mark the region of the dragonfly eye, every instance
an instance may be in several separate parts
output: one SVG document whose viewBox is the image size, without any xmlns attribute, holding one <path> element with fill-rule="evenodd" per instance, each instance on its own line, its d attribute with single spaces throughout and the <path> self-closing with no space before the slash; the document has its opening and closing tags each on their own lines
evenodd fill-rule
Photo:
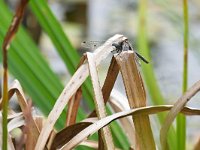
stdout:
<svg viewBox="0 0 200 150">
<path fill-rule="evenodd" d="M 113 46 L 118 50 L 122 50 L 122 45 L 121 45 L 117 43 L 112 43 L 112 47 Z"/>
<path fill-rule="evenodd" d="M 116 46 L 120 45 L 116 43 L 112 43 L 112 46 L 118 47 Z"/>
</svg>

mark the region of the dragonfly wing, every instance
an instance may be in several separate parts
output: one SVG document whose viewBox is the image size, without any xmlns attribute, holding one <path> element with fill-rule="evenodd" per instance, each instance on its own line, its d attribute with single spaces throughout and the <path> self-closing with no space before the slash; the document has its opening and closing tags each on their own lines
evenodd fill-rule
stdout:
<svg viewBox="0 0 200 150">
<path fill-rule="evenodd" d="M 93 50 L 94 50 L 100 46 L 103 45 L 104 41 L 84 41 L 81 43 L 81 47 L 86 48 Z"/>
</svg>

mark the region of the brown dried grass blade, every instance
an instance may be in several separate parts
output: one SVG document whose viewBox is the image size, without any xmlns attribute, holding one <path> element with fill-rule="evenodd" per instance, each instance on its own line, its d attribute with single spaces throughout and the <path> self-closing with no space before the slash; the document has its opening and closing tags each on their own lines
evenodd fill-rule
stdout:
<svg viewBox="0 0 200 150">
<path fill-rule="evenodd" d="M 12 119 L 17 117 L 22 116 L 22 114 L 24 113 L 20 112 L 17 113 L 10 109 L 8 113 L 10 113 L 8 115 L 8 119 Z"/>
<path fill-rule="evenodd" d="M 106 117 L 106 108 L 104 102 L 103 96 L 100 85 L 97 70 L 97 66 L 96 66 L 93 54 L 88 52 L 87 55 L 89 70 L 93 87 L 94 95 L 94 100 L 97 116 L 100 120 L 101 119 L 105 117 Z M 112 137 L 111 132 L 109 126 L 102 128 L 100 132 L 101 132 L 101 136 L 103 141 L 104 147 L 104 149 L 108 149 L 110 150 L 114 149 L 114 146 Z"/>
<path fill-rule="evenodd" d="M 34 120 L 32 116 L 32 105 L 31 101 L 28 101 L 28 108 L 27 106 L 24 112 L 25 122 L 26 136 L 26 140 L 25 145 L 26 149 L 30 150 L 34 150 L 35 145 L 39 136 L 39 131 Z"/>
<path fill-rule="evenodd" d="M 67 127 L 56 134 L 54 139 L 52 143 L 51 150 L 54 150 L 60 148 L 69 141 L 80 132 L 87 127 L 93 123 L 87 122 L 81 122 L 76 124 L 75 124 Z"/>
<path fill-rule="evenodd" d="M 95 122 L 79 132 L 78 135 L 76 132 L 76 136 L 75 136 L 62 147 L 61 149 L 65 149 L 67 150 L 71 149 L 75 147 L 83 141 L 89 136 L 93 134 L 99 130 L 113 121 L 120 118 L 129 116 L 130 115 L 139 116 L 144 115 L 155 114 L 159 112 L 168 111 L 174 106 L 171 105 L 162 105 L 158 106 L 154 106 L 142 107 L 129 110 L 113 114 Z M 188 107 L 184 107 L 181 112 L 187 115 L 200 115 L 200 110 L 198 109 L 192 109 Z"/>
<path fill-rule="evenodd" d="M 17 9 L 14 17 L 13 18 L 12 22 L 4 39 L 3 45 L 3 49 L 7 50 L 8 47 L 12 39 L 16 33 L 20 24 L 21 20 L 22 20 L 25 9 L 26 6 L 29 0 L 21 0 L 21 1 L 18 8 Z"/>
<path fill-rule="evenodd" d="M 79 88 L 74 95 L 70 98 L 67 111 L 66 123 L 66 127 L 67 126 L 74 124 L 75 124 L 77 115 L 80 102 L 82 96 L 82 92 L 81 88 Z"/>
<path fill-rule="evenodd" d="M 104 150 L 105 149 L 104 146 L 104 140 L 103 142 L 101 131 L 102 129 L 98 131 L 98 147 L 99 145 L 98 150 Z"/>
<path fill-rule="evenodd" d="M 38 140 L 35 149 L 37 150 L 41 150 L 43 149 L 52 130 L 55 124 L 61 113 L 67 104 L 72 95 L 73 95 L 85 80 L 88 77 L 89 73 L 88 66 L 87 62 L 86 62 L 77 69 L 77 70 L 63 90 L 61 94 L 57 100 L 45 123 Z M 100 65 L 98 64 L 107 57 L 113 49 L 113 47 L 111 46 L 113 42 L 118 42 L 123 41 L 128 38 L 126 38 L 122 35 L 115 35 L 106 41 L 101 47 L 97 48 L 94 54 L 95 56 L 96 65 Z"/>
<path fill-rule="evenodd" d="M 104 101 L 105 105 L 106 104 L 109 98 L 110 94 L 112 90 L 117 77 L 119 72 L 119 68 L 116 61 L 114 57 L 113 57 L 111 61 L 111 63 L 109 67 L 107 75 L 103 86 L 102 90 Z M 91 117 L 95 117 L 96 115 L 96 111 L 94 111 L 89 115 L 89 119 Z"/>
<path fill-rule="evenodd" d="M 68 104 L 67 113 L 66 122 L 66 126 L 68 126 L 74 124 L 76 121 L 77 114 L 78 112 L 78 108 L 81 100 L 82 94 L 81 86 L 70 99 Z M 84 54 L 81 58 L 79 64 L 77 68 L 79 67 L 85 62 L 86 58 L 86 54 Z"/>
<path fill-rule="evenodd" d="M 8 127 L 8 132 L 12 131 L 14 129 L 22 126 L 25 125 L 25 121 L 23 116 L 21 114 L 20 116 L 13 118 L 10 122 L 9 120 Z"/>
<path fill-rule="evenodd" d="M 98 149 L 98 147 L 99 147 L 97 142 L 96 141 L 86 140 L 81 143 L 79 144 L 81 145 L 89 147 L 94 149 Z"/>
<path fill-rule="evenodd" d="M 160 139 L 161 145 L 163 150 L 167 148 L 167 134 L 170 127 L 173 121 L 176 117 L 181 111 L 189 100 L 200 90 L 200 81 L 197 82 L 190 88 L 186 91 L 184 95 L 179 98 L 176 102 L 173 107 L 168 114 L 161 128 L 160 133 Z"/>
<path fill-rule="evenodd" d="M 47 142 L 46 146 L 48 150 L 51 149 L 52 144 L 57 133 L 55 129 L 53 130 L 52 131 Z"/>
<path fill-rule="evenodd" d="M 121 53 L 116 57 L 115 57 L 120 68 L 121 73 L 123 78 L 125 88 L 129 103 L 131 108 L 136 108 L 144 106 L 146 106 L 146 95 L 142 79 L 139 71 L 137 67 L 137 63 L 135 59 L 134 52 L 132 51 L 125 51 Z M 155 150 L 155 144 L 151 128 L 150 123 L 149 117 L 144 115 L 145 116 L 133 116 L 133 119 L 135 127 L 135 133 L 132 134 L 136 134 L 136 140 L 139 145 L 140 150 L 144 150 L 148 149 L 151 150 Z"/>
<path fill-rule="evenodd" d="M 195 150 L 199 150 L 200 148 L 200 138 L 199 138 L 197 143 L 195 144 L 194 149 Z"/>
<path fill-rule="evenodd" d="M 68 142 L 71 138 L 75 136 L 84 129 L 93 123 L 99 120 L 96 118 L 88 118 L 79 123 L 71 125 L 67 127 L 66 127 L 62 130 L 57 133 L 54 138 L 51 145 L 53 146 L 50 149 L 54 150 L 52 149 L 60 148 Z"/>
<path fill-rule="evenodd" d="M 36 116 L 38 117 L 34 117 L 35 122 L 37 127 L 40 132 L 42 128 L 44 123 L 44 118 L 40 116 Z"/>
</svg>

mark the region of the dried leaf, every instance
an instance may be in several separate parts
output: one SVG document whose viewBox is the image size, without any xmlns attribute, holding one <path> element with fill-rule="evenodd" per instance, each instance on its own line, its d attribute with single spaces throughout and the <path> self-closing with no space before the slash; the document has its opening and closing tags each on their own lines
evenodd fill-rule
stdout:
<svg viewBox="0 0 200 150">
<path fill-rule="evenodd" d="M 185 94 L 178 99 L 171 110 L 168 114 L 161 128 L 160 133 L 160 138 L 162 149 L 166 149 L 167 141 L 167 134 L 170 127 L 173 121 L 181 110 L 182 110 L 187 102 L 200 90 L 200 81 L 197 82 L 190 88 L 185 92 Z"/>
<path fill-rule="evenodd" d="M 93 123 L 87 122 L 82 122 L 80 123 L 79 123 L 69 126 L 57 133 L 52 143 L 51 150 L 54 150 L 60 148 L 71 139 L 75 136 L 81 131 Z"/>
<path fill-rule="evenodd" d="M 17 8 L 15 16 L 14 16 L 11 24 L 6 35 L 4 39 L 3 45 L 3 49 L 6 50 L 7 50 L 8 47 L 13 37 L 16 33 L 20 24 L 21 20 L 22 20 L 25 9 L 26 6 L 29 0 L 21 0 L 21 1 L 18 8 Z"/>
<path fill-rule="evenodd" d="M 26 100 L 26 99 L 21 86 L 19 82 L 17 81 L 19 80 L 14 80 L 14 81 L 11 86 L 8 92 L 9 98 L 10 99 L 14 94 L 15 93 L 16 93 L 18 102 L 19 102 L 20 107 L 23 113 L 23 115 L 25 119 L 26 124 L 28 124 L 28 126 L 27 127 L 30 132 L 31 136 L 27 136 L 31 138 L 30 141 L 28 140 L 30 139 L 27 139 L 31 144 L 27 145 L 31 147 L 28 148 L 31 149 L 35 149 L 32 147 L 36 145 L 37 140 L 39 136 L 39 130 L 38 130 L 34 120 L 30 111 L 31 111 L 30 105 L 29 107 Z M 33 145 L 31 146 L 29 145 Z"/>
<path fill-rule="evenodd" d="M 94 95 L 94 100 L 97 116 L 100 120 L 101 119 L 105 117 L 106 117 L 106 105 L 105 107 L 103 96 L 100 85 L 97 70 L 96 70 L 97 68 L 95 62 L 94 57 L 92 53 L 87 52 L 87 56 L 89 69 L 92 83 L 93 87 Z M 108 149 L 110 150 L 114 149 L 114 146 L 112 137 L 111 132 L 109 127 L 105 127 L 100 130 L 101 134 L 104 149 Z"/>
<path fill-rule="evenodd" d="M 52 146 L 51 146 L 53 143 L 55 137 L 57 133 L 55 130 L 52 130 L 52 131 L 49 138 L 47 143 L 46 146 L 48 149 L 51 149 Z"/>
<path fill-rule="evenodd" d="M 51 146 L 53 147 L 49 146 L 49 147 L 51 147 L 50 149 L 52 149 L 52 150 L 63 146 L 65 144 L 73 137 L 78 133 L 75 132 L 79 132 L 93 123 L 99 120 L 98 119 L 97 117 L 94 118 L 87 118 L 82 121 L 80 125 L 80 123 L 74 124 L 72 127 L 72 125 L 68 127 L 68 125 L 66 128 L 55 134 L 54 138 L 51 143 L 48 142 L 49 145 L 53 145 Z M 60 140 L 61 138 L 62 140 L 62 141 Z"/>
<path fill-rule="evenodd" d="M 74 124 L 76 121 L 76 120 L 78 109 L 82 95 L 82 92 L 80 87 L 71 98 L 70 98 L 67 110 L 66 125 L 67 126 Z M 79 63 L 78 68 L 85 62 L 86 58 L 86 54 L 84 54 L 81 58 Z"/>
<path fill-rule="evenodd" d="M 146 106 L 146 95 L 142 79 L 138 68 L 137 67 L 137 61 L 133 51 L 124 51 L 115 57 L 120 68 L 121 73 L 122 75 L 125 88 L 129 103 L 130 107 L 133 108 L 141 107 Z M 141 150 L 145 150 L 147 149 L 152 150 L 156 149 L 154 140 L 151 128 L 150 123 L 149 117 L 144 115 L 145 116 L 133 116 L 134 126 L 135 126 L 135 130 L 136 131 L 131 134 L 136 134 L 136 140 L 139 145 L 139 149 Z"/>
<path fill-rule="evenodd" d="M 40 116 L 35 116 L 37 117 L 34 117 L 35 122 L 37 127 L 40 132 L 42 128 L 44 123 L 44 118 Z"/>
<path fill-rule="evenodd" d="M 98 147 L 99 147 L 97 142 L 96 141 L 86 140 L 81 143 L 79 144 L 81 145 L 89 147 L 94 149 L 98 149 Z"/>
<path fill-rule="evenodd" d="M 25 121 L 26 125 L 25 123 L 26 135 L 26 141 L 25 145 L 26 149 L 30 150 L 34 150 L 35 145 L 37 141 L 37 139 L 39 136 L 39 130 L 37 128 L 36 123 L 35 123 L 33 118 L 32 115 L 32 104 L 30 100 L 28 103 L 28 105 L 23 113 L 25 118 Z"/>
<path fill-rule="evenodd" d="M 24 117 L 23 116 L 20 116 L 16 117 L 10 121 L 9 120 L 8 127 L 8 132 L 9 132 L 16 128 L 23 126 L 25 123 Z"/>
<path fill-rule="evenodd" d="M 78 111 L 79 106 L 82 95 L 82 91 L 81 88 L 79 88 L 74 95 L 70 98 L 68 106 L 67 113 L 66 126 L 68 126 L 74 124 L 76 122 L 76 118 Z"/>
<path fill-rule="evenodd" d="M 8 116 L 9 121 L 11 119 L 15 119 L 13 118 L 19 117 L 23 115 L 22 112 L 16 113 L 14 111 L 10 110 L 9 109 Z"/>
<path fill-rule="evenodd" d="M 67 143 L 60 149 L 64 149 L 68 150 L 71 149 L 75 147 L 83 141 L 89 136 L 93 134 L 103 127 L 107 125 L 113 121 L 117 119 L 131 115 L 137 116 L 153 114 L 160 112 L 171 110 L 170 109 L 174 106 L 170 105 L 162 105 L 158 106 L 154 106 L 142 107 L 129 110 L 117 113 L 106 117 L 92 124 L 83 130 L 75 136 Z M 187 115 L 200 115 L 200 110 L 198 109 L 192 109 L 188 107 L 184 107 L 181 112 Z"/>
</svg>

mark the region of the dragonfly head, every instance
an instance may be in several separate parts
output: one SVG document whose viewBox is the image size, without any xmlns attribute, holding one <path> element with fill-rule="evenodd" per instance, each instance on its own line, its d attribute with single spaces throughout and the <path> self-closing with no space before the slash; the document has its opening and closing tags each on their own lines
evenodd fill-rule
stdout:
<svg viewBox="0 0 200 150">
<path fill-rule="evenodd" d="M 113 45 L 115 47 L 117 51 L 122 51 L 122 44 L 120 43 L 112 43 L 112 47 Z"/>
</svg>

